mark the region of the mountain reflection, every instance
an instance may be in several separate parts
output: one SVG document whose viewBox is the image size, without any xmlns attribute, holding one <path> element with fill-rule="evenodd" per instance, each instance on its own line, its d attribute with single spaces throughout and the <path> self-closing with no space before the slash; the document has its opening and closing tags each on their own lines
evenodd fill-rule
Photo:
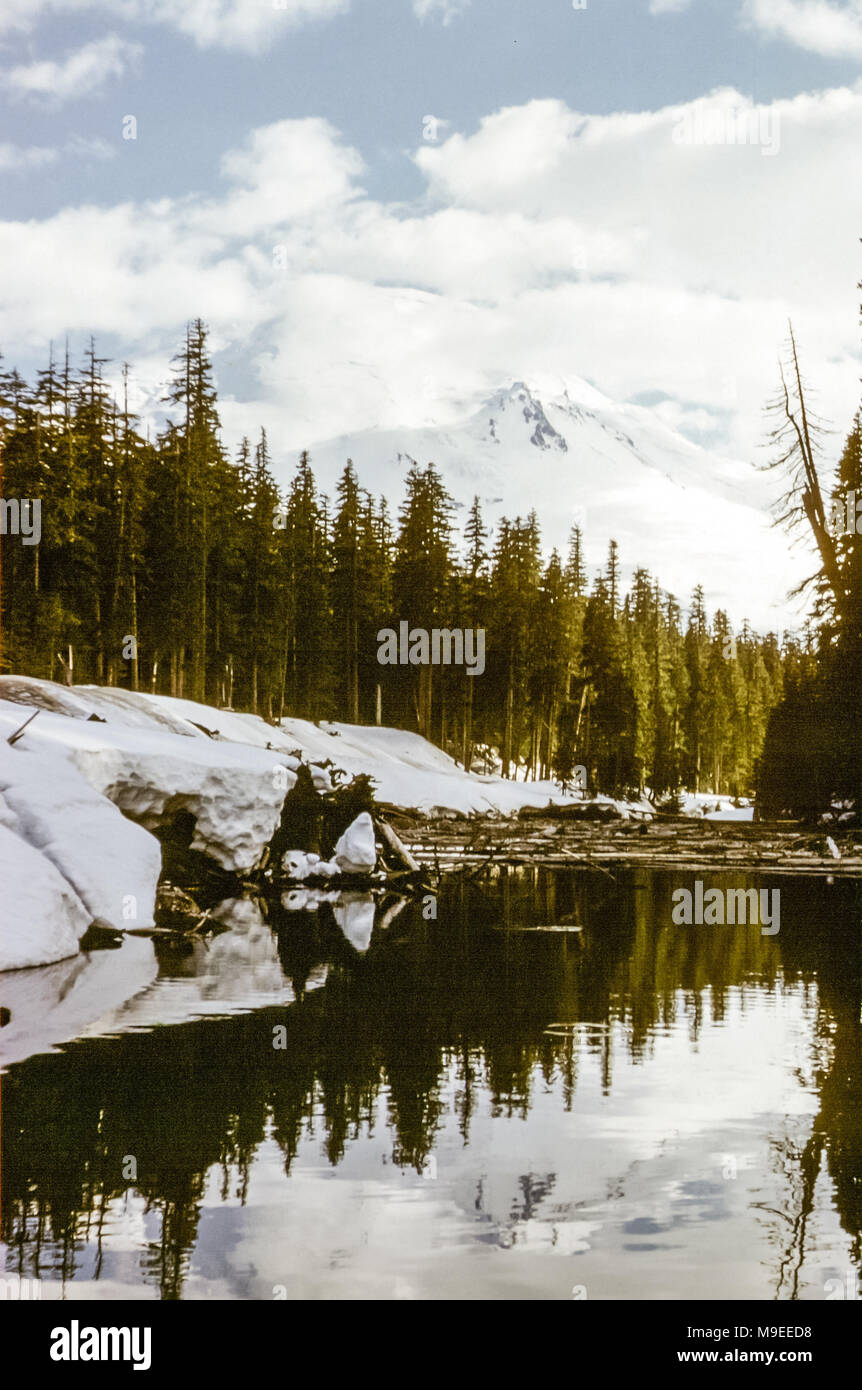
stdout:
<svg viewBox="0 0 862 1390">
<path fill-rule="evenodd" d="M 796 1143 L 783 1140 L 772 1152 L 784 1202 L 762 1216 L 775 1257 L 775 1296 L 797 1296 L 817 1178 L 825 1171 L 832 1183 L 834 1207 L 857 1265 L 862 1261 L 862 1084 L 858 889 L 846 882 L 783 878 L 781 933 L 773 938 L 746 927 L 672 927 L 670 894 L 685 880 L 678 874 L 641 871 L 618 876 L 533 870 L 504 871 L 476 883 L 452 878 L 441 889 L 437 921 L 424 921 L 418 904 L 379 918 L 368 952 L 360 956 L 340 929 L 331 907 L 294 912 L 269 904 L 280 966 L 297 1002 L 250 1013 L 79 1041 L 59 1053 L 18 1063 L 3 1080 L 2 1239 L 8 1248 L 5 1274 L 61 1280 L 73 1298 L 75 1278 L 104 1279 L 107 1219 L 134 1193 L 144 1202 L 137 1277 L 165 1299 L 180 1299 L 200 1230 L 205 1196 L 216 1180 L 221 1201 L 244 1204 L 261 1145 L 277 1143 L 287 1180 L 309 1135 L 321 1140 L 328 1164 L 340 1166 L 355 1140 L 388 1125 L 391 1165 L 427 1176 L 442 1123 L 454 1117 L 465 1146 L 480 1102 L 494 1115 L 526 1118 L 550 1091 L 567 1113 L 573 1108 L 585 1059 L 596 1058 L 604 1095 L 614 1092 L 615 1049 L 644 1064 L 667 1029 L 683 1028 L 692 1055 L 706 1024 L 721 1023 L 768 991 L 804 990 L 811 1021 L 809 1076 L 799 1079 L 816 1095 L 820 1110 Z M 557 1174 L 525 1172 L 512 1206 L 510 1231 L 534 1224 L 553 1199 Z M 739 876 L 716 879 L 724 887 L 750 887 L 755 880 Z M 485 1212 L 484 1178 L 477 1179 L 474 1209 Z M 629 1236 L 643 1238 L 654 1226 L 637 1222 Z M 308 986 L 328 966 L 325 986 Z"/>
</svg>

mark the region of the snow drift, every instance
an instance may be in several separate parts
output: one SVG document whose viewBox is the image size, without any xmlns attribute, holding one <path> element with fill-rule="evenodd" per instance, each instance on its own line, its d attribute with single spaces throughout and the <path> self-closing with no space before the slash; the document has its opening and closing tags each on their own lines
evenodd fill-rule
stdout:
<svg viewBox="0 0 862 1390">
<path fill-rule="evenodd" d="M 88 912 L 71 887 L 48 860 L 4 824 L 0 823 L 0 880 L 3 886 L 2 928 L 0 932 L 0 971 L 14 970 L 36 963 L 52 963 L 74 954 L 90 920 Z"/>
</svg>

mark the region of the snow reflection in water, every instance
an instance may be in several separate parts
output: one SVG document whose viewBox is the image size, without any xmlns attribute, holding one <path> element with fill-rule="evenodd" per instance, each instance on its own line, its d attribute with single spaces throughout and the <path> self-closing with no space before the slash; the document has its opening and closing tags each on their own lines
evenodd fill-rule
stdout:
<svg viewBox="0 0 862 1390">
<path fill-rule="evenodd" d="M 583 1285 L 591 1298 L 824 1298 L 826 1282 L 858 1266 L 862 1225 L 862 1063 L 857 889 L 851 883 L 782 879 L 782 932 L 774 940 L 743 928 L 675 928 L 670 921 L 671 894 L 685 875 L 639 872 L 612 885 L 595 875 L 520 871 L 475 884 L 451 880 L 440 895 L 438 922 L 424 920 L 418 903 L 392 918 L 381 903 L 368 947 L 360 954 L 340 928 L 331 902 L 318 911 L 274 909 L 269 925 L 237 920 L 222 954 L 198 975 L 198 945 L 187 959 L 161 959 L 160 976 L 112 1013 L 117 1038 L 83 1038 L 61 1055 L 32 1059 L 4 1077 L 4 1180 L 3 1234 L 8 1268 L 45 1280 L 45 1295 L 262 1298 L 441 1297 L 570 1298 Z M 274 1006 L 169 1028 L 151 1026 L 189 985 L 197 1014 L 284 991 Z M 584 925 L 578 934 L 519 930 L 569 920 Z M 135 1180 L 122 1172 L 128 1154 L 141 1157 Z M 351 935 L 363 946 L 367 913 Z M 284 1032 L 284 1048 L 272 1046 L 275 1024 Z"/>
<path fill-rule="evenodd" d="M 54 965 L 0 974 L 0 996 L 9 1021 L 0 1035 L 0 1062 L 4 1067 L 77 1038 L 106 1036 L 293 1002 L 295 993 L 279 958 L 278 943 L 257 899 L 241 898 L 223 901 L 210 914 L 221 929 L 217 935 L 165 941 L 130 935 L 117 948 L 82 953 Z M 359 952 L 368 950 L 375 922 L 375 899 L 371 893 L 305 890 L 285 896 L 284 907 L 289 912 L 314 912 L 326 903 L 350 944 Z M 322 961 L 304 982 L 307 991 L 324 985 L 329 967 Z"/>
</svg>

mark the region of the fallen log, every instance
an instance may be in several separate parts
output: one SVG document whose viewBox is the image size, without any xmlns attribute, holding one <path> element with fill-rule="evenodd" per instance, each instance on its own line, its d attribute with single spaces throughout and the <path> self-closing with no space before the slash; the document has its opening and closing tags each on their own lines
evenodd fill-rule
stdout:
<svg viewBox="0 0 862 1390">
<path fill-rule="evenodd" d="M 417 874 L 421 872 L 420 865 L 403 843 L 395 831 L 385 820 L 375 820 L 375 826 L 381 837 L 395 857 L 406 866 L 409 871 Z"/>
</svg>

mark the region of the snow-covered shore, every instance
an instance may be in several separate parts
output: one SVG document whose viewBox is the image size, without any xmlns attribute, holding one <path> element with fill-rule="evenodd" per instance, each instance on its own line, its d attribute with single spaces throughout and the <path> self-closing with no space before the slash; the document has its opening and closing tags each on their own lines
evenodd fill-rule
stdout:
<svg viewBox="0 0 862 1390">
<path fill-rule="evenodd" d="M 152 925 L 156 887 L 161 867 L 161 846 L 148 831 L 125 817 L 116 804 L 86 778 L 60 737 L 52 740 L 48 729 L 37 738 L 26 735 L 10 748 L 5 739 L 21 721 L 17 707 L 3 705 L 0 709 L 0 876 L 3 887 L 3 904 L 0 922 L 0 971 L 59 961 L 77 952 L 79 940 L 95 920 L 120 928 Z"/>
<path fill-rule="evenodd" d="M 426 812 L 515 812 L 523 806 L 566 800 L 554 784 L 512 782 L 468 773 L 420 736 L 399 730 L 285 720 L 279 729 L 256 717 L 181 700 L 109 688 L 69 687 L 25 677 L 0 676 L 0 871 L 5 893 L 0 931 L 0 971 L 57 962 L 76 953 L 82 935 L 94 919 L 121 930 L 151 926 L 161 862 L 161 848 L 153 833 L 186 812 L 195 825 L 191 845 L 226 869 L 240 874 L 255 867 L 278 826 L 284 797 L 294 784 L 300 761 L 309 765 L 318 790 L 330 787 L 329 764 L 352 776 L 361 772 L 373 776 L 381 801 Z M 6 741 L 36 709 L 40 712 L 12 746 Z"/>
<path fill-rule="evenodd" d="M 240 876 L 258 865 L 279 824 L 283 802 L 304 762 L 318 791 L 332 787 L 330 769 L 373 777 L 378 801 L 429 815 L 460 813 L 511 815 L 573 800 L 552 783 L 527 783 L 468 773 L 443 752 L 412 732 L 287 719 L 277 728 L 256 717 L 185 701 L 106 688 L 68 687 L 28 678 L 0 675 L 0 1002 L 5 1012 L 0 1044 L 2 1066 L 87 1033 L 182 1021 L 208 1013 L 291 1001 L 292 992 L 279 967 L 275 937 L 248 898 L 222 904 L 213 914 L 224 932 L 211 943 L 193 942 L 194 968 L 163 979 L 151 941 L 130 935 L 117 951 L 81 951 L 79 942 L 94 921 L 125 931 L 152 926 L 163 852 L 154 832 L 174 826 L 181 812 L 193 828 L 191 846 Z M 294 865 L 296 885 L 282 897 L 285 911 L 314 911 L 325 901 L 348 942 L 360 954 L 368 949 L 375 926 L 374 895 L 298 883 L 365 866 L 375 855 L 371 819 L 360 816 L 339 843 L 328 867 L 297 851 L 284 857 Z M 744 819 L 751 810 L 731 807 L 724 798 L 686 796 L 683 809 L 687 815 Z M 621 815 L 651 815 L 650 804 L 613 803 Z M 39 713 L 11 746 L 7 741 L 37 709 Z"/>
<path fill-rule="evenodd" d="M 0 972 L 58 962 L 77 953 L 80 938 L 94 920 L 121 930 L 152 926 L 162 849 L 153 832 L 171 826 L 182 812 L 193 826 L 191 845 L 223 868 L 241 874 L 257 867 L 279 824 L 284 797 L 294 785 L 300 763 L 308 764 L 318 790 L 331 787 L 329 768 L 373 777 L 379 801 L 425 814 L 474 813 L 516 814 L 523 807 L 541 808 L 571 800 L 555 783 L 513 781 L 470 773 L 419 735 L 395 729 L 285 719 L 278 728 L 257 717 L 182 700 L 111 688 L 71 687 L 25 677 L 1 676 L 0 681 L 0 872 L 4 899 L 0 929 Z M 688 814 L 751 815 L 725 807 L 725 799 L 687 797 Z M 651 814 L 651 806 L 615 803 L 621 813 Z M 12 746 L 6 741 L 36 709 L 40 711 Z"/>
</svg>

